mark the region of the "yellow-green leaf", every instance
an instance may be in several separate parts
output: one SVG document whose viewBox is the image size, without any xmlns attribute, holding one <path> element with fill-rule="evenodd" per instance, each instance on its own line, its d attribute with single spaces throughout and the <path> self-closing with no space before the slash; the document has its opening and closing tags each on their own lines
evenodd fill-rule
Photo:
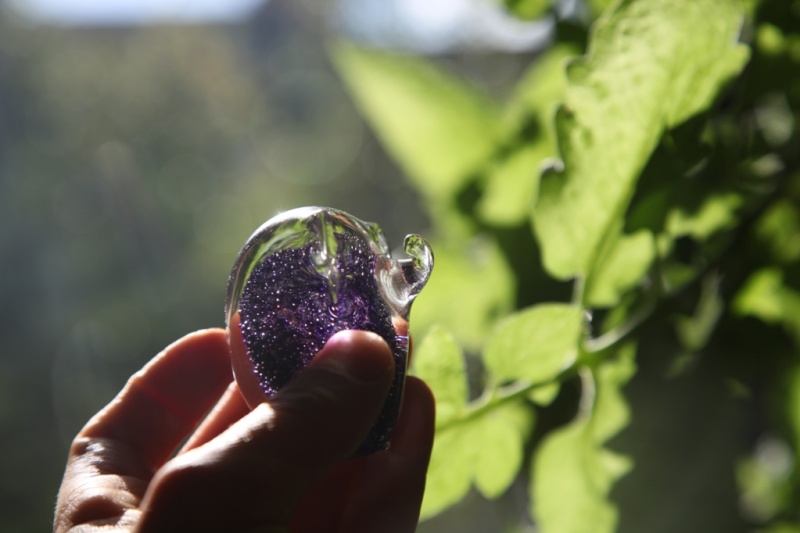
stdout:
<svg viewBox="0 0 800 533">
<path fill-rule="evenodd" d="M 436 266 L 426 287 L 415 302 L 411 318 L 412 328 L 415 333 L 423 333 L 433 324 L 440 324 L 450 331 L 461 345 L 468 349 L 477 350 L 483 343 L 493 323 L 512 308 L 514 293 L 514 281 L 512 273 L 495 242 L 487 238 L 479 237 L 465 243 L 430 240 L 436 255 Z"/>
<path fill-rule="evenodd" d="M 603 306 L 607 307 L 615 305 L 623 294 L 635 286 L 643 277 L 652 263 L 656 253 L 655 242 L 651 233 L 645 229 L 632 234 L 620 236 L 609 252 L 596 265 L 589 279 L 587 291 L 587 302 L 593 306 Z"/>
<path fill-rule="evenodd" d="M 559 45 L 548 50 L 541 58 L 537 60 L 517 85 L 514 93 L 505 108 L 503 123 L 507 144 L 515 143 L 513 147 L 488 169 L 483 193 L 478 204 L 478 213 L 482 219 L 493 225 L 508 226 L 523 222 L 530 214 L 538 187 L 540 169 L 542 162 L 556 155 L 555 140 L 552 119 L 556 104 L 562 98 L 566 81 L 564 71 L 567 58 L 578 54 L 573 46 Z"/>
<path fill-rule="evenodd" d="M 414 347 L 412 373 L 425 381 L 434 393 L 437 409 L 437 425 L 445 423 L 462 412 L 468 399 L 468 389 L 466 377 L 466 368 L 461 349 L 450 334 L 443 328 L 439 326 L 433 326 L 420 344 Z"/>
<path fill-rule="evenodd" d="M 526 20 L 531 20 L 539 18 L 548 12 L 550 5 L 550 0 L 502 0 L 506 8 L 517 17 Z"/>
<path fill-rule="evenodd" d="M 423 520 L 437 514 L 463 498 L 473 484 L 487 499 L 494 499 L 503 494 L 517 476 L 523 461 L 524 444 L 533 427 L 535 413 L 520 400 L 495 405 L 461 421 L 455 421 L 437 429 L 427 479 L 421 514 Z"/>
<path fill-rule="evenodd" d="M 591 34 L 587 57 L 569 64 L 564 104 L 555 115 L 559 151 L 564 164 L 562 173 L 552 169 L 542 175 L 537 203 L 534 208 L 534 229 L 542 248 L 545 267 L 555 277 L 564 279 L 589 273 L 601 242 L 624 214 L 639 175 L 666 128 L 673 127 L 708 107 L 726 82 L 741 70 L 748 56 L 748 49 L 737 41 L 746 8 L 737 0 L 623 0 L 599 19 Z"/>
<path fill-rule="evenodd" d="M 780 324 L 800 343 L 800 292 L 785 285 L 782 270 L 778 268 L 765 268 L 751 275 L 737 295 L 733 303 L 733 310 L 742 316 L 753 316 L 767 323 Z"/>
<path fill-rule="evenodd" d="M 523 448 L 534 422 L 534 412 L 521 398 L 511 401 L 483 404 L 479 407 L 467 408 L 468 390 L 465 361 L 460 348 L 449 333 L 437 326 L 430 331 L 414 352 L 412 372 L 430 386 L 436 399 L 437 411 L 436 434 L 428 474 L 422 510 L 423 519 L 434 515 L 462 499 L 473 483 L 484 496 L 491 499 L 500 496 L 515 479 L 523 461 Z"/>
<path fill-rule="evenodd" d="M 494 106 L 485 95 L 464 81 L 439 69 L 424 59 L 358 47 L 351 44 L 340 44 L 333 49 L 334 62 L 364 116 L 373 128 L 387 150 L 404 169 L 417 189 L 428 197 L 434 199 L 449 198 L 464 186 L 495 149 L 497 128 L 499 120 Z"/>
<path fill-rule="evenodd" d="M 582 323 L 582 310 L 575 306 L 564 304 L 540 304 L 511 315 L 499 323 L 487 344 L 484 354 L 484 362 L 489 371 L 499 380 L 524 380 L 534 383 L 542 383 L 554 378 L 574 361 L 577 355 Z"/>
<path fill-rule="evenodd" d="M 533 494 L 533 515 L 541 531 L 561 533 L 610 533 L 615 531 L 619 513 L 608 497 L 613 484 L 633 466 L 630 459 L 606 449 L 603 444 L 627 424 L 630 416 L 629 408 L 622 395 L 621 388 L 635 372 L 634 350 L 628 345 L 615 358 L 602 363 L 592 376 L 585 376 L 586 388 L 583 394 L 596 394 L 592 411 L 580 414 L 572 423 L 547 435 L 537 451 L 533 463 L 531 490 Z"/>
</svg>

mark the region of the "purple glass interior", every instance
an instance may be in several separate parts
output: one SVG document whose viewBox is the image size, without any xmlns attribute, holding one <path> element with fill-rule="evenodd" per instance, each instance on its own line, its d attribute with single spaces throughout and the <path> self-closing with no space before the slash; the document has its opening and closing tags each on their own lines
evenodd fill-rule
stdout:
<svg viewBox="0 0 800 533">
<path fill-rule="evenodd" d="M 230 328 L 232 316 L 238 311 L 241 335 L 260 387 L 268 395 L 274 394 L 306 366 L 332 335 L 341 330 L 352 329 L 372 331 L 385 339 L 395 357 L 395 378 L 378 420 L 356 455 L 363 455 L 385 449 L 398 414 L 405 377 L 408 344 L 406 331 L 396 331 L 396 324 L 407 322 L 411 303 L 428 279 L 432 265 L 432 256 L 427 243 L 417 236 L 407 236 L 405 248 L 411 259 L 395 260 L 391 258 L 383 235 L 377 225 L 365 223 L 340 211 L 324 208 L 302 208 L 279 215 L 257 230 L 244 246 L 229 281 L 227 320 Z"/>
</svg>

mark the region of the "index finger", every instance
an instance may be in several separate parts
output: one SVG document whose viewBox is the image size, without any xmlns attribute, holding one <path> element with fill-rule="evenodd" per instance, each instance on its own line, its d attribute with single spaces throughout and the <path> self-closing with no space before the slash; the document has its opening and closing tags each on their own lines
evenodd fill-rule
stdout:
<svg viewBox="0 0 800 533">
<path fill-rule="evenodd" d="M 168 347 L 131 378 L 118 396 L 92 419 L 80 433 L 78 439 L 105 439 L 129 447 L 154 470 L 168 460 L 182 440 L 191 432 L 215 404 L 232 380 L 227 342 L 224 329 L 208 329 L 189 334 Z"/>
</svg>

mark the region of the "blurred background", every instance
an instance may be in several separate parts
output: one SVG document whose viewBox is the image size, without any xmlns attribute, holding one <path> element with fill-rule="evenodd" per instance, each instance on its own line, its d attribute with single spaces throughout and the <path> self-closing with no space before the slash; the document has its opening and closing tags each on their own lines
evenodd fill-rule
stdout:
<svg viewBox="0 0 800 533">
<path fill-rule="evenodd" d="M 396 246 L 410 232 L 426 233 L 427 222 L 416 197 L 360 119 L 326 58 L 326 46 L 334 39 L 347 38 L 438 60 L 501 99 L 551 32 L 548 20 L 526 24 L 509 18 L 488 0 L 339 0 L 335 1 L 241 0 L 0 0 L 0 301 L 3 307 L 0 333 L 0 531 L 45 531 L 51 528 L 52 511 L 70 440 L 88 418 L 113 397 L 129 376 L 171 341 L 195 329 L 222 325 L 227 276 L 240 246 L 255 228 L 280 210 L 305 205 L 329 205 L 379 223 Z"/>
</svg>

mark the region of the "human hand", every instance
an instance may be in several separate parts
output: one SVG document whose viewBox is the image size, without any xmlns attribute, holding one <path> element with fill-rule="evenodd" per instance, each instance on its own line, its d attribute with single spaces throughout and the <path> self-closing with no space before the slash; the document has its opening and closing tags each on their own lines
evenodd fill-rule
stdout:
<svg viewBox="0 0 800 533">
<path fill-rule="evenodd" d="M 125 388 L 110 404 L 91 419 L 74 440 L 59 495 L 54 526 L 58 533 L 72 530 L 183 531 L 412 532 L 417 523 L 433 436 L 434 398 L 423 382 L 411 376 L 407 380 L 402 409 L 389 450 L 357 459 L 348 459 L 363 441 L 380 410 L 393 378 L 393 359 L 390 349 L 378 335 L 365 332 L 341 332 L 332 337 L 310 365 L 269 401 L 249 411 L 232 379 L 225 331 L 214 329 L 190 334 L 170 346 L 130 379 Z"/>
</svg>

